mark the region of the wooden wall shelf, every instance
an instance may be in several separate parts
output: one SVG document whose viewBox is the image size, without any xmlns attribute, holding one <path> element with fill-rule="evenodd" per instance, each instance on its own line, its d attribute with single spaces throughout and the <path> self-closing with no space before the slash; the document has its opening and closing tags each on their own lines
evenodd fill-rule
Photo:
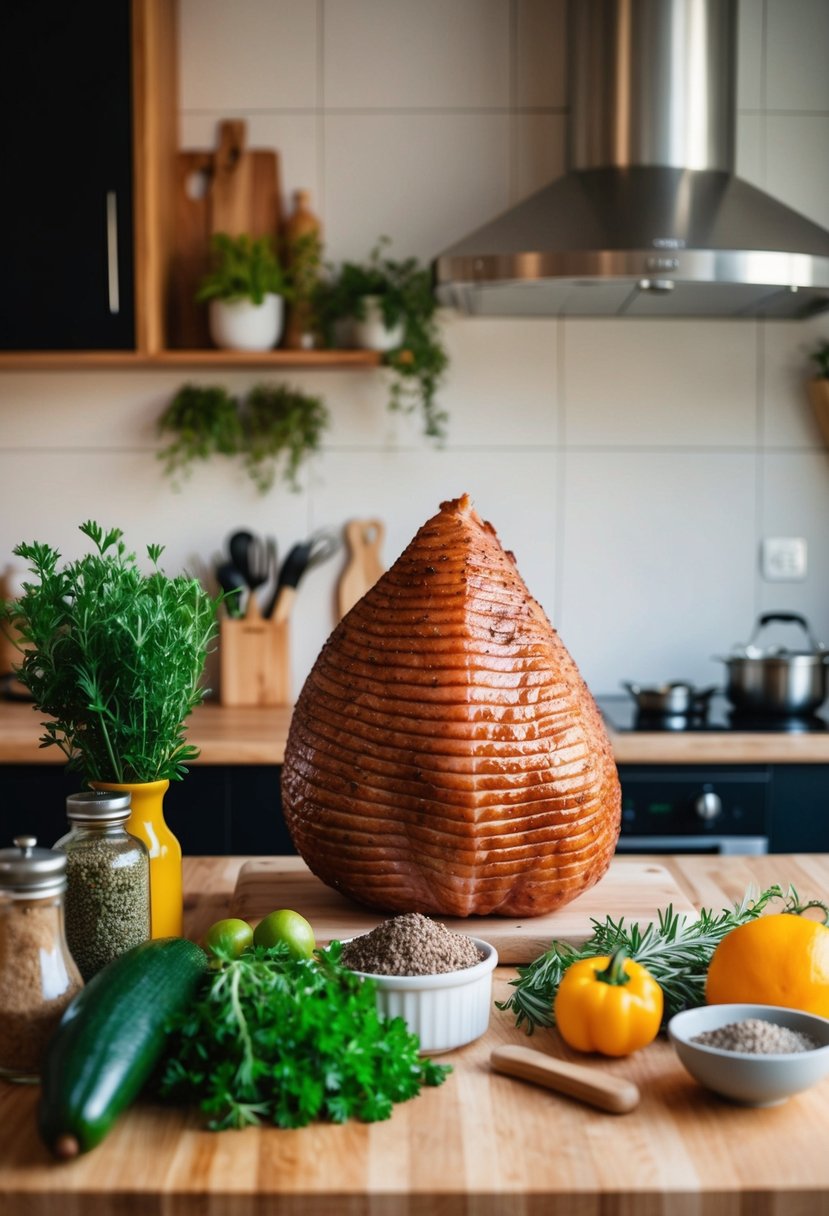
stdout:
<svg viewBox="0 0 829 1216">
<path fill-rule="evenodd" d="M 277 371 L 291 368 L 312 369 L 357 369 L 378 367 L 381 357 L 377 352 L 362 350 L 276 350 L 264 352 L 249 352 L 212 350 L 166 350 L 152 354 L 136 351 L 48 351 L 0 352 L 0 369 L 15 370 L 81 370 L 93 368 L 126 368 L 143 369 L 159 367 L 252 367 Z"/>
</svg>

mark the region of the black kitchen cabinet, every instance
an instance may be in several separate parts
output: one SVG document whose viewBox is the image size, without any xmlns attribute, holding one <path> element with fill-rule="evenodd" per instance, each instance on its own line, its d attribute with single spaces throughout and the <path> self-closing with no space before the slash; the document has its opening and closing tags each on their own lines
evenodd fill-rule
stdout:
<svg viewBox="0 0 829 1216">
<path fill-rule="evenodd" d="M 172 782 L 164 798 L 165 819 L 187 855 L 281 855 L 295 852 L 281 815 L 280 768 L 276 766 L 193 766 L 181 782 Z M 78 773 L 68 773 L 63 765 L 0 765 L 0 847 L 8 847 L 16 834 L 33 834 L 47 848 L 66 831 L 65 798 L 83 787 Z"/>
<path fill-rule="evenodd" d="M 135 345 L 131 64 L 131 0 L 87 0 L 79 5 L 33 2 L 0 5 L 0 119 L 5 178 L 0 196 L 0 227 L 4 233 L 0 258 L 0 350 L 132 350 Z"/>
</svg>

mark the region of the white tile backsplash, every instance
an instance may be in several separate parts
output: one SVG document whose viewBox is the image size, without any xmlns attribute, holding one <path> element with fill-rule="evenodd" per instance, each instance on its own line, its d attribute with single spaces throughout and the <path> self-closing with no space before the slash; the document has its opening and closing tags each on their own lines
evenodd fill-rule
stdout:
<svg viewBox="0 0 829 1216">
<path fill-rule="evenodd" d="M 237 110 L 310 109 L 319 103 L 317 70 L 319 51 L 318 5 L 310 0 L 232 0 L 181 0 L 179 5 L 180 95 L 182 110 L 211 110 L 232 118 Z"/>
<path fill-rule="evenodd" d="M 770 110 L 799 111 L 829 111 L 829 75 L 826 70 L 826 49 L 829 44 L 829 4 L 822 0 L 766 0 L 767 22 L 767 71 L 766 104 Z"/>
<path fill-rule="evenodd" d="M 690 321 L 678 320 L 633 321 L 602 319 L 575 321 L 567 324 L 564 345 L 566 391 L 564 400 L 567 442 L 574 444 L 617 445 L 621 447 L 648 445 L 691 446 L 707 445 L 725 447 L 754 445 L 757 432 L 757 327 L 753 322 L 720 320 Z"/>
<path fill-rule="evenodd" d="M 772 194 L 817 224 L 829 228 L 829 115 L 798 115 L 782 116 L 771 114 L 766 118 L 766 162 L 767 166 L 766 187 Z"/>
<path fill-rule="evenodd" d="M 409 109 L 506 108 L 510 103 L 509 78 L 510 57 L 510 0 L 419 0 L 415 5 L 386 0 L 324 0 L 324 44 L 323 79 L 325 106 L 337 109 Z"/>
<path fill-rule="evenodd" d="M 824 640 L 829 640 L 829 553 L 823 536 L 829 512 L 829 457 L 809 412 L 802 381 L 812 372 L 807 352 L 829 332 L 826 315 L 805 323 L 444 318 L 451 367 L 440 399 L 450 414 L 447 442 L 439 447 L 423 437 L 419 417 L 389 414 L 387 374 L 375 371 L 262 372 L 229 368 L 146 371 L 4 372 L 0 378 L 0 570 L 21 538 L 49 540 L 71 557 L 83 549 L 77 524 L 90 517 L 123 527 L 133 548 L 166 542 L 166 566 L 209 569 L 234 527 L 276 534 L 282 553 L 314 527 L 375 515 L 387 524 L 383 558 L 389 566 L 442 500 L 468 491 L 515 555 L 529 589 L 549 613 L 595 692 L 618 691 L 621 679 L 716 681 L 723 673 L 712 657 L 745 638 L 762 607 L 805 611 Z M 284 203 L 295 188 L 308 187 L 323 222 L 328 259 L 363 258 L 381 233 L 391 236 L 393 254 L 429 258 L 564 170 L 567 103 L 564 0 L 203 0 L 181 0 L 180 125 L 182 146 L 212 148 L 221 118 L 244 117 L 250 145 L 279 151 Z M 739 0 L 738 172 L 829 226 L 829 75 L 824 69 L 829 9 L 826 0 Z M 178 494 L 162 477 L 155 420 L 178 387 L 187 380 L 242 391 L 259 380 L 288 382 L 326 399 L 333 423 L 297 494 L 280 487 L 260 498 L 236 461 L 221 461 L 198 468 Z M 302 583 L 292 626 L 293 682 L 298 689 L 334 622 L 334 592 L 345 555 L 339 554 Z M 806 536 L 809 576 L 799 584 L 765 584 L 759 571 L 759 546 L 764 535 Z"/>
<path fill-rule="evenodd" d="M 505 113 L 466 113 L 453 111 L 445 114 L 396 113 L 325 115 L 325 170 L 328 255 L 334 260 L 365 258 L 380 234 L 395 238 L 391 256 L 416 255 L 427 260 L 505 207 L 509 200 L 509 116 Z"/>
</svg>

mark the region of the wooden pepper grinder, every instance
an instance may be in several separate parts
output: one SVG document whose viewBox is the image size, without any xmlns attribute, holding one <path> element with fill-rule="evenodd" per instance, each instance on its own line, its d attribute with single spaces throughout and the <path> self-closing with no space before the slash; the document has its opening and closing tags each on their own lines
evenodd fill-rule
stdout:
<svg viewBox="0 0 829 1216">
<path fill-rule="evenodd" d="M 289 307 L 284 344 L 287 349 L 311 349 L 316 344 L 312 316 L 312 294 L 319 275 L 322 250 L 322 231 L 320 221 L 309 208 L 310 192 L 304 188 L 294 193 L 294 208 L 284 225 L 283 233 L 286 264 L 293 281 L 295 296 Z"/>
</svg>

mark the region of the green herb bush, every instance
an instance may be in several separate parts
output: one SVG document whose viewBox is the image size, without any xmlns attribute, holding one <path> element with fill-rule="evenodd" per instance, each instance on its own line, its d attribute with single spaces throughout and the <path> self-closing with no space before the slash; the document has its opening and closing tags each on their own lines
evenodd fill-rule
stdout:
<svg viewBox="0 0 829 1216">
<path fill-rule="evenodd" d="M 256 385 L 241 399 L 234 397 L 223 387 L 186 384 L 176 394 L 159 418 L 157 426 L 159 434 L 172 436 L 171 441 L 157 454 L 175 487 L 180 488 L 182 478 L 188 476 L 196 462 L 208 460 L 215 456 L 241 456 L 246 470 L 260 494 L 270 490 L 280 472 L 291 489 L 298 490 L 298 473 L 306 459 L 320 448 L 323 435 L 330 422 L 329 412 L 322 399 L 302 392 L 287 385 Z"/>
<path fill-rule="evenodd" d="M 286 385 L 257 385 L 246 396 L 243 424 L 245 437 L 244 450 L 246 468 L 260 493 L 266 493 L 274 483 L 278 469 L 282 467 L 284 477 L 291 489 L 298 490 L 298 471 L 310 454 L 319 450 L 323 434 L 329 423 L 329 413 L 321 398 L 304 394 Z"/>
<path fill-rule="evenodd" d="M 157 565 L 164 547 L 152 544 L 147 549 L 152 571 L 144 574 L 116 528 L 105 532 L 99 524 L 88 520 L 79 529 L 92 543 L 94 551 L 61 566 L 59 551 L 42 542 L 20 543 L 13 552 L 27 561 L 36 581 L 24 581 L 21 597 L 0 607 L 0 622 L 7 622 L 18 632 L 22 661 L 16 669 L 20 681 L 31 693 L 37 710 L 53 719 L 45 722 L 41 746 L 58 746 L 88 781 L 135 783 L 180 779 L 199 750 L 185 740 L 184 720 L 204 696 L 201 680 L 207 653 L 217 632 L 216 609 L 221 598 L 211 599 L 197 580 L 183 574 L 168 578 Z"/>
<path fill-rule="evenodd" d="M 313 301 L 315 321 L 324 345 L 333 346 L 337 323 L 350 318 L 365 319 L 365 297 L 377 296 L 385 325 L 390 329 L 402 321 L 403 339 L 400 348 L 383 354 L 383 363 L 393 372 L 389 404 L 391 409 L 409 412 L 421 407 L 425 435 L 437 439 L 445 439 L 447 415 L 437 404 L 437 394 L 449 365 L 449 359 L 440 331 L 430 270 L 413 257 L 400 260 L 390 259 L 384 251 L 390 240 L 382 236 L 365 263 L 344 262 L 338 271 L 329 267 L 328 277 L 317 285 Z"/>
<path fill-rule="evenodd" d="M 196 301 L 202 302 L 214 299 L 247 299 L 260 306 L 268 293 L 287 297 L 291 295 L 288 277 L 280 262 L 271 240 L 267 237 L 253 238 L 244 234 L 235 237 L 225 233 L 216 233 L 211 240 L 211 270 L 203 278 L 196 295 Z"/>
</svg>

